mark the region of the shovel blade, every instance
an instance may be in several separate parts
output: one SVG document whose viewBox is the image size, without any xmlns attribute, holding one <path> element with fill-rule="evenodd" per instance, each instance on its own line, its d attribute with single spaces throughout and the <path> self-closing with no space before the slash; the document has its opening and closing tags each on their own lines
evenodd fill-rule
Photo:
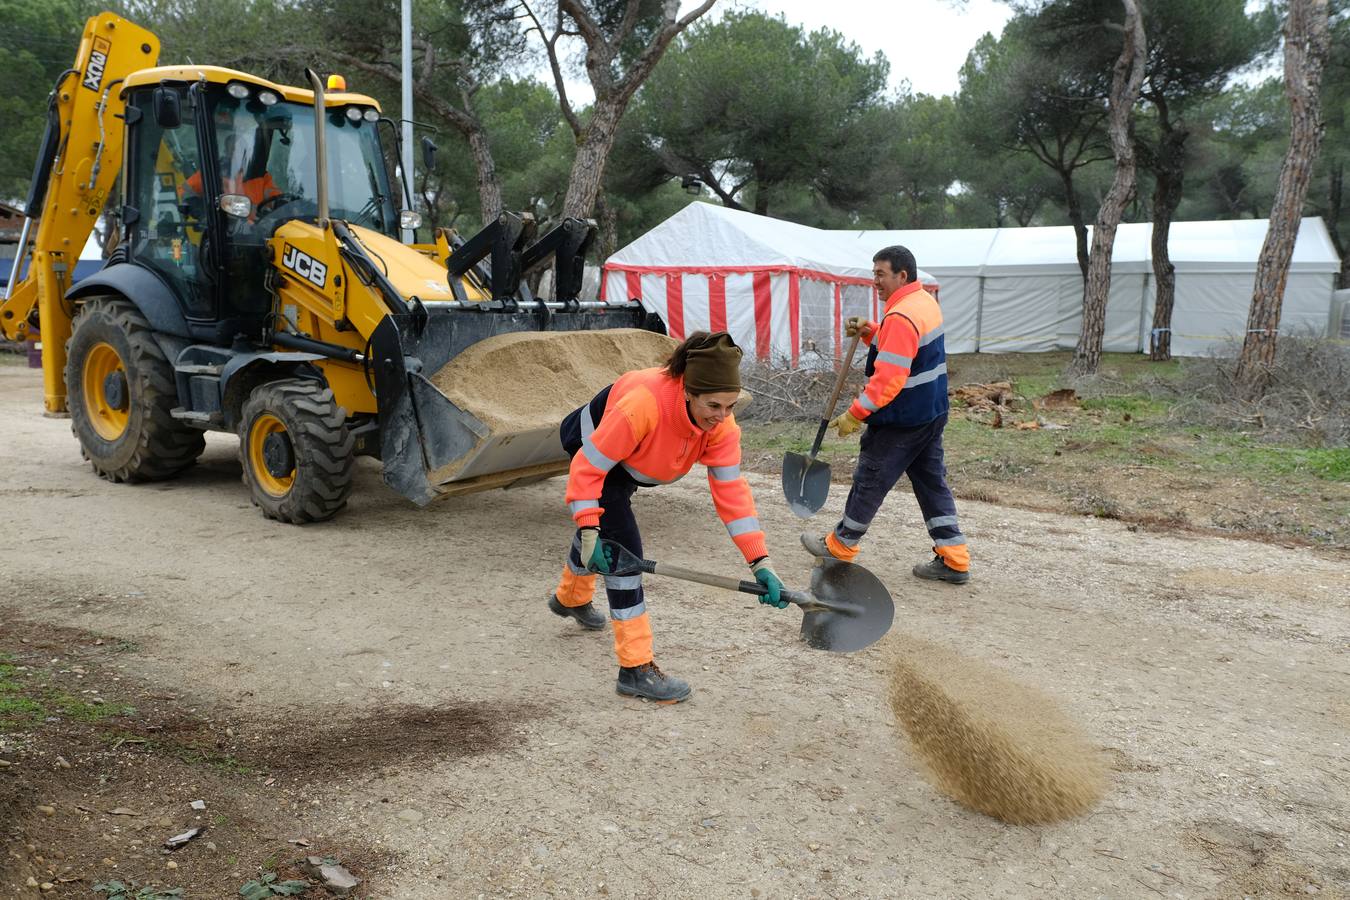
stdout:
<svg viewBox="0 0 1350 900">
<path fill-rule="evenodd" d="M 792 512 L 801 518 L 808 518 L 821 509 L 827 500 L 830 486 L 831 474 L 829 465 L 825 462 L 796 453 L 789 452 L 783 457 L 782 478 L 785 497 Z"/>
<path fill-rule="evenodd" d="M 803 616 L 800 634 L 809 647 L 836 652 L 851 652 L 863 649 L 876 642 L 888 632 L 893 622 L 894 604 L 888 591 L 877 576 L 861 566 L 834 560 L 822 560 L 812 571 L 811 593 L 825 605 L 835 605 L 837 609 L 813 609 Z"/>
</svg>

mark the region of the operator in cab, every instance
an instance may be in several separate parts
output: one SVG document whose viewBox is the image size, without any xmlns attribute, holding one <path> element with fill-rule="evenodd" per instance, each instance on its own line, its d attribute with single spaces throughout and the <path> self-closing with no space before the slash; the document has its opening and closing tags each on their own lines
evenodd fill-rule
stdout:
<svg viewBox="0 0 1350 900">
<path fill-rule="evenodd" d="M 219 101 L 213 115 L 215 137 L 220 161 L 221 193 L 247 196 L 253 207 L 252 220 L 264 202 L 282 195 L 266 167 L 268 140 L 267 130 L 254 115 L 242 106 Z M 181 190 L 183 202 L 187 204 L 200 203 L 205 191 L 201 169 L 184 180 Z"/>
</svg>

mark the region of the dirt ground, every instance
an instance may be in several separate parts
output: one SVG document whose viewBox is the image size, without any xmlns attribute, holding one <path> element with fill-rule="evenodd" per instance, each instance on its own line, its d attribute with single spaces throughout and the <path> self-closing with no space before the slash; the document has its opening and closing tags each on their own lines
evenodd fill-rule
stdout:
<svg viewBox="0 0 1350 900">
<path fill-rule="evenodd" d="M 81 461 L 67 421 L 42 417 L 38 373 L 0 365 L 1 651 L 68 692 L 92 691 L 136 709 L 78 727 L 59 719 L 32 734 L 0 733 L 0 897 L 38 895 L 25 879 L 54 883 L 50 896 L 91 896 L 92 883 L 117 877 L 224 898 L 264 865 L 290 878 L 296 858 L 319 851 L 351 864 L 368 898 L 551 897 L 1177 897 L 1346 896 L 1350 888 L 1350 575 L 1344 560 L 1311 549 L 1136 529 L 1123 522 L 961 503 L 962 525 L 972 541 L 976 577 L 964 588 L 915 581 L 908 568 L 928 553 L 916 506 L 901 492 L 882 511 L 861 559 L 889 585 L 898 606 L 895 631 L 953 647 L 1057 698 L 1113 762 L 1105 801 L 1086 816 L 1047 827 L 1011 827 L 956 806 L 926 782 L 885 701 L 892 640 L 851 656 L 809 650 L 795 638 L 799 614 L 683 582 L 647 580 L 660 665 L 694 683 L 692 701 L 668 708 L 617 698 L 610 641 L 554 617 L 544 608 L 570 534 L 559 481 L 453 499 L 420 511 L 382 486 L 376 462 L 362 459 L 350 507 L 332 522 L 302 528 L 266 521 L 249 503 L 230 438 L 211 434 L 202 463 L 173 483 L 127 487 L 99 481 Z M 638 497 L 648 557 L 729 574 L 743 572 L 698 476 Z M 789 583 L 806 584 L 809 564 L 775 478 L 752 477 L 777 569 Z M 158 843 L 200 819 L 213 829 L 167 857 Z M 845 495 L 838 484 L 810 528 L 828 528 Z M 187 805 L 205 799 L 204 820 Z"/>
</svg>

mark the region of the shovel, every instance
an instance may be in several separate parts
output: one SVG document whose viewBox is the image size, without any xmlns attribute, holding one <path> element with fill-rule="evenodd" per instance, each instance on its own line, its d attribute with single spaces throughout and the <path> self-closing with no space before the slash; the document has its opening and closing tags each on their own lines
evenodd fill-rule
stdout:
<svg viewBox="0 0 1350 900">
<path fill-rule="evenodd" d="M 838 652 L 849 652 L 864 649 L 888 633 L 894 617 L 894 604 L 886 588 L 874 574 L 859 565 L 832 560 L 823 560 L 813 567 L 810 591 L 782 590 L 782 597 L 799 606 L 805 613 L 801 627 L 801 637 L 812 648 Z M 600 544 L 611 571 L 602 574 L 628 576 L 645 573 L 675 578 L 762 597 L 768 590 L 757 582 L 710 574 L 640 558 L 613 540 L 601 539 Z"/>
<path fill-rule="evenodd" d="M 850 342 L 846 356 L 820 424 L 809 456 L 789 452 L 784 455 L 782 470 L 783 487 L 788 504 L 794 514 L 802 518 L 808 518 L 822 508 L 827 499 L 831 480 L 829 464 L 815 460 L 846 380 L 861 335 L 855 334 Z"/>
</svg>

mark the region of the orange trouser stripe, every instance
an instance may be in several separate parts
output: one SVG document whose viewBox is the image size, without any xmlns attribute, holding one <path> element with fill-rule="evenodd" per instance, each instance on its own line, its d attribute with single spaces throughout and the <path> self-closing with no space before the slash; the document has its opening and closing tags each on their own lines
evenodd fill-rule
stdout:
<svg viewBox="0 0 1350 900">
<path fill-rule="evenodd" d="M 564 564 L 561 576 L 555 594 L 560 604 L 566 607 L 579 607 L 591 602 L 595 591 L 596 578 L 594 574 L 578 574 L 571 571 L 569 566 Z"/>
<path fill-rule="evenodd" d="M 945 564 L 950 568 L 956 571 L 963 572 L 968 571 L 970 567 L 970 557 L 968 546 L 964 544 L 948 546 L 935 546 L 934 550 L 936 554 L 943 558 Z"/>
<path fill-rule="evenodd" d="M 843 561 L 850 562 L 857 556 L 860 551 L 860 547 L 849 547 L 840 542 L 832 530 L 826 537 L 825 542 L 827 548 L 834 557 Z"/>
<path fill-rule="evenodd" d="M 639 666 L 653 661 L 653 638 L 648 614 L 645 612 L 631 619 L 612 619 L 615 650 L 620 666 L 627 667 Z"/>
</svg>

